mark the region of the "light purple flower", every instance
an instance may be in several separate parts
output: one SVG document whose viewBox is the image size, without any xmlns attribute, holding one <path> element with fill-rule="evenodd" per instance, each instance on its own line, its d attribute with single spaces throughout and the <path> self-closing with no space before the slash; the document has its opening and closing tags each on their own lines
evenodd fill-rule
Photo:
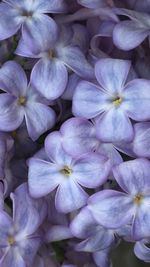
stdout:
<svg viewBox="0 0 150 267">
<path fill-rule="evenodd" d="M 63 0 L 54 0 L 56 1 L 48 0 L 38 0 L 34 1 L 26 0 L 4 0 L 0 5 L 0 40 L 6 39 L 12 36 L 21 28 L 24 41 L 31 42 L 36 39 L 37 45 L 41 42 L 41 31 L 47 31 L 47 35 L 50 35 L 51 42 L 57 35 L 57 25 L 53 19 L 46 15 L 46 13 L 57 13 L 65 11 L 65 5 Z"/>
<path fill-rule="evenodd" d="M 140 123 L 136 123 L 134 126 L 134 137 L 133 141 L 130 145 L 132 149 L 136 156 L 141 157 L 150 158 L 150 122 L 142 122 Z"/>
<path fill-rule="evenodd" d="M 150 169 L 150 162 L 146 159 L 136 159 L 135 160 L 122 163 L 119 165 L 114 167 L 113 172 L 116 180 L 121 188 L 126 193 L 122 192 L 113 190 L 105 190 L 101 191 L 90 197 L 89 202 L 89 208 L 92 212 L 92 214 L 97 221 L 104 226 L 110 228 L 118 228 L 126 224 L 131 223 L 132 225 L 132 235 L 135 240 L 139 240 L 144 238 L 150 235 L 150 212 L 149 208 L 150 202 L 150 181 L 149 177 Z"/>
<path fill-rule="evenodd" d="M 23 70 L 20 65 L 13 61 L 9 61 L 4 64 L 0 70 L 0 85 L 1 89 L 7 93 L 0 93 L 0 130 L 5 132 L 16 130 L 22 123 L 25 118 L 25 120 L 29 136 L 35 141 L 41 134 L 45 132 L 53 126 L 55 122 L 55 112 L 48 106 L 50 103 L 39 95 L 34 86 L 30 82 L 27 86 L 27 78 Z"/>
<path fill-rule="evenodd" d="M 11 195 L 13 202 L 13 219 L 5 212 L 0 212 L 0 237 L 1 235 L 0 242 L 0 248 L 3 249 L 3 255 L 0 260 L 0 265 L 3 267 L 10 266 L 15 267 L 17 266 L 22 267 L 26 266 L 31 266 L 35 255 L 40 245 L 41 241 L 41 237 L 39 232 L 37 232 L 38 229 L 46 215 L 46 208 L 44 200 L 34 200 L 29 196 L 27 186 L 26 184 L 22 184 L 21 186 L 16 189 L 14 194 Z"/>
<path fill-rule="evenodd" d="M 31 196 L 37 198 L 45 196 L 52 191 L 57 188 L 55 199 L 55 205 L 57 210 L 63 213 L 70 212 L 79 208 L 85 205 L 88 197 L 88 194 L 83 190 L 82 186 L 88 188 L 95 188 L 103 184 L 107 179 L 110 169 L 111 165 L 110 161 L 106 158 L 97 153 L 90 153 L 82 155 L 77 158 L 73 158 L 66 153 L 63 149 L 61 145 L 61 136 L 59 132 L 54 132 L 47 136 L 45 143 L 45 149 L 46 155 L 40 155 L 40 158 L 33 157 L 29 161 L 29 169 L 28 180 L 29 188 Z"/>
<path fill-rule="evenodd" d="M 113 33 L 113 40 L 115 45 L 119 48 L 127 51 L 136 47 L 140 45 L 144 40 L 144 39 L 150 35 L 150 18 L 149 14 L 126 9 L 117 9 L 116 13 L 120 15 L 128 16 L 127 17 L 131 20 L 124 20 L 118 23 L 115 27 Z"/>
<path fill-rule="evenodd" d="M 150 119 L 150 81 L 143 79 L 135 79 L 130 81 L 126 83 L 127 78 L 129 74 L 130 68 L 131 65 L 129 61 L 114 59 L 106 58 L 108 59 L 102 59 L 97 62 L 95 66 L 95 75 L 99 85 L 86 81 L 81 81 L 78 85 L 75 91 L 73 98 L 73 107 L 72 109 L 75 116 L 77 116 L 89 119 L 95 118 L 96 122 L 97 132 L 97 137 L 104 142 L 111 142 L 115 143 L 122 142 L 128 142 L 132 140 L 134 135 L 133 130 L 132 124 L 129 118 L 136 121 L 145 121 Z"/>
<path fill-rule="evenodd" d="M 38 58 L 39 60 L 35 65 L 32 71 L 31 78 L 31 82 L 42 95 L 48 99 L 53 100 L 57 98 L 62 95 L 67 85 L 68 79 L 68 72 L 67 67 L 73 71 L 80 76 L 89 79 L 94 78 L 94 72 L 92 67 L 86 59 L 84 54 L 77 45 L 74 44 L 73 36 L 73 30 L 69 27 L 63 27 L 58 38 L 51 40 L 51 36 L 45 31 L 41 32 L 42 39 L 47 41 L 42 41 L 38 48 L 36 42 L 29 42 L 26 44 L 23 39 L 21 39 L 17 48 L 16 54 L 23 56 L 28 57 Z"/>
</svg>

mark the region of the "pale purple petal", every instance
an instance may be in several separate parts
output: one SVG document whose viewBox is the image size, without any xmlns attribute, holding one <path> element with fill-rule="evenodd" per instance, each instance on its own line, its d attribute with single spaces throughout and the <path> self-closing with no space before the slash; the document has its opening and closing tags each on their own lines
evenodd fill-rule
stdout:
<svg viewBox="0 0 150 267">
<path fill-rule="evenodd" d="M 35 158 L 33 158 L 28 161 L 29 166 L 28 181 L 29 187 L 29 191 L 32 197 L 39 198 L 45 196 L 52 191 L 59 185 L 62 180 L 62 177 L 61 172 L 59 175 L 59 169 L 56 165 L 46 161 Z"/>
<path fill-rule="evenodd" d="M 31 82 L 35 87 L 42 95 L 48 99 L 52 100 L 56 99 L 61 96 L 65 89 L 67 84 L 68 77 L 67 70 L 63 63 L 57 60 L 53 59 L 42 59 L 38 62 L 37 62 L 32 71 L 31 76 Z"/>
<path fill-rule="evenodd" d="M 5 91 L 17 97 L 19 96 L 23 96 L 26 94 L 27 86 L 27 79 L 26 75 L 24 71 L 20 65 L 14 61 L 7 61 L 7 62 L 3 64 L 0 70 L 0 88 Z"/>
<path fill-rule="evenodd" d="M 78 209 L 82 207 L 86 204 L 88 196 L 85 192 L 80 186 L 80 185 L 73 180 L 69 179 L 65 179 L 61 185 L 58 188 L 56 193 L 55 204 L 58 211 L 64 213 L 68 213 L 74 210 Z"/>
<path fill-rule="evenodd" d="M 55 225 L 51 227 L 50 227 L 48 231 L 46 233 L 46 241 L 50 242 L 59 241 L 67 239 L 72 238 L 72 234 L 69 228 L 69 227 L 64 226 L 60 225 Z"/>
<path fill-rule="evenodd" d="M 111 167 L 111 163 L 109 159 L 95 152 L 93 153 L 89 153 L 82 156 L 77 160 L 76 161 L 73 167 L 73 172 L 72 177 L 80 184 L 85 187 L 90 188 L 95 188 L 105 183 L 107 179 L 110 172 Z"/>
<path fill-rule="evenodd" d="M 126 111 L 127 115 L 133 119 L 138 121 L 149 120 L 150 118 L 150 82 L 149 80 L 141 79 L 137 79 L 130 81 L 126 86 L 122 96 L 124 100 L 123 101 L 123 107 Z"/>
<path fill-rule="evenodd" d="M 57 162 L 60 166 L 69 165 L 73 164 L 72 163 L 72 157 L 65 152 L 62 146 L 62 139 L 61 135 L 58 131 L 54 131 L 46 137 L 45 142 L 45 150 L 48 156 L 53 162 Z"/>
<path fill-rule="evenodd" d="M 41 103 L 40 103 L 32 102 L 34 103 L 29 103 L 26 105 L 25 112 L 25 117 L 28 133 L 32 140 L 34 140 L 38 139 L 39 136 L 54 126 L 55 122 L 55 117 L 56 119 L 55 113 L 51 108 Z"/>
<path fill-rule="evenodd" d="M 16 98 L 9 94 L 5 93 L 4 94 L 0 94 L 0 130 L 3 131 L 12 131 L 18 128 L 21 124 L 23 120 L 24 116 L 24 112 L 23 108 L 18 105 Z"/>
<path fill-rule="evenodd" d="M 113 144 L 109 143 L 102 143 L 99 145 L 99 149 L 98 147 L 97 152 L 101 153 L 100 154 L 105 156 L 109 158 L 111 162 L 112 165 L 116 165 L 120 164 L 123 160 L 120 154 L 117 150 L 117 146 L 116 148 Z"/>
<path fill-rule="evenodd" d="M 48 0 L 36 0 L 34 4 L 34 8 L 36 9 L 38 13 L 61 13 L 66 11 L 66 5 L 64 0 L 52 0 L 54 1 Z"/>
<path fill-rule="evenodd" d="M 26 237 L 28 235 L 32 234 L 36 231 L 43 221 L 46 215 L 47 210 L 46 203 L 42 200 L 36 200 L 31 198 L 29 194 L 27 184 L 25 183 L 17 187 L 17 188 L 14 193 L 11 194 L 11 198 L 13 201 L 13 219 L 16 231 L 18 231 L 17 236 L 18 239 Z"/>
<path fill-rule="evenodd" d="M 112 264 L 110 258 L 110 249 L 104 249 L 104 250 L 93 253 L 93 257 L 95 262 L 97 265 L 97 266 L 102 267 L 100 266 L 107 267 L 112 267 Z"/>
<path fill-rule="evenodd" d="M 62 145 L 65 151 L 71 155 L 74 156 L 79 156 L 87 152 L 94 151 L 99 145 L 99 141 L 96 139 L 95 134 L 95 128 L 93 124 L 87 120 L 82 118 L 71 118 L 63 123 L 60 129 L 60 132 L 62 136 Z"/>
<path fill-rule="evenodd" d="M 8 38 L 15 34 L 19 29 L 21 25 L 21 24 L 17 16 L 18 16 L 18 11 L 14 9 L 9 5 L 6 3 L 0 3 L 0 40 L 3 40 Z"/>
<path fill-rule="evenodd" d="M 111 105 L 109 98 L 103 91 L 101 91 L 99 87 L 92 83 L 85 81 L 81 81 L 78 85 L 75 91 L 73 98 L 73 105 L 72 107 L 73 113 L 76 117 L 77 116 L 83 117 L 89 119 L 89 118 L 93 118 L 100 114 L 106 110 L 108 110 Z"/>
<path fill-rule="evenodd" d="M 84 6 L 90 8 L 94 8 L 97 9 L 95 8 L 106 6 L 106 0 L 91 0 L 93 1 L 89 0 L 78 0 L 79 3 Z"/>
<path fill-rule="evenodd" d="M 136 212 L 135 218 L 134 219 L 132 231 L 134 240 L 140 240 L 148 237 L 149 235 L 150 237 L 150 213 L 149 209 L 150 205 L 150 197 L 147 197 L 149 198 L 143 200 L 143 202 L 138 208 Z"/>
<path fill-rule="evenodd" d="M 138 22 L 130 21 L 121 21 L 123 22 L 119 22 L 115 27 L 113 33 L 113 40 L 115 45 L 119 48 L 127 51 L 132 49 L 140 45 L 149 34 L 149 31 L 147 27 L 144 27 L 144 25 Z"/>
<path fill-rule="evenodd" d="M 0 211 L 0 247 L 6 247 L 8 244 L 8 238 L 9 234 L 11 231 L 12 225 L 13 223 L 11 218 L 8 214 L 3 211 Z"/>
<path fill-rule="evenodd" d="M 134 129 L 135 133 L 132 145 L 133 149 L 134 152 L 137 156 L 142 157 L 150 158 L 150 124 L 149 122 L 145 122 L 143 123 L 137 123 L 134 125 Z"/>
<path fill-rule="evenodd" d="M 36 16 L 32 17 L 32 20 L 27 20 L 22 29 L 22 37 L 25 42 L 30 49 L 35 55 L 38 54 L 43 51 L 47 51 L 48 50 L 54 46 L 58 37 L 58 29 L 56 24 L 54 20 L 46 15 L 38 14 L 38 16 Z"/>
<path fill-rule="evenodd" d="M 116 95 L 116 96 L 120 93 L 122 92 L 126 80 L 130 69 L 131 63 L 130 61 L 117 59 L 105 58 L 107 59 L 102 59 L 97 62 L 95 66 L 95 74 L 97 79 L 99 83 L 108 93 L 109 94 L 113 96 Z"/>
<path fill-rule="evenodd" d="M 7 266 L 16 267 L 26 267 L 26 264 L 24 260 L 20 254 L 19 252 L 18 254 L 18 248 L 16 247 L 11 247 L 13 248 L 10 247 L 9 249 L 0 260 L 0 266 L 3 267 L 9 267 Z"/>
<path fill-rule="evenodd" d="M 65 46 L 67 47 L 62 47 L 57 49 L 57 55 L 58 57 L 66 66 L 70 68 L 77 74 L 81 77 L 89 79 L 94 78 L 94 72 L 93 68 L 87 60 L 84 55 L 78 47 L 74 46 Z M 84 69 L 83 67 L 84 65 Z"/>
<path fill-rule="evenodd" d="M 150 169 L 150 162 L 146 159 L 135 159 L 135 160 L 124 162 L 119 165 L 115 167 L 114 167 L 113 171 L 115 178 L 123 190 L 128 193 L 131 193 L 133 196 L 139 193 L 141 193 L 150 192 L 150 181 L 149 177 Z"/>
<path fill-rule="evenodd" d="M 130 121 L 125 112 L 122 111 L 121 108 L 112 108 L 107 112 L 106 112 L 100 116 L 99 117 L 97 121 L 96 127 L 97 129 L 96 134 L 97 132 L 97 137 L 104 142 L 110 142 L 114 143 L 121 142 L 127 142 L 132 141 L 133 137 L 133 129 L 131 121 Z"/>
<path fill-rule="evenodd" d="M 89 198 L 88 203 L 88 207 L 92 213 L 96 221 L 105 227 L 110 228 L 118 228 L 128 223 L 129 223 L 133 216 L 135 210 L 134 206 L 132 202 L 132 199 L 125 194 L 124 193 L 112 190 L 104 190 L 100 192 L 95 194 Z"/>
<path fill-rule="evenodd" d="M 142 260 L 146 262 L 150 262 L 150 248 L 144 244 L 144 241 L 140 241 L 142 242 L 136 242 L 135 246 L 134 247 L 134 252 L 137 257 Z"/>
</svg>

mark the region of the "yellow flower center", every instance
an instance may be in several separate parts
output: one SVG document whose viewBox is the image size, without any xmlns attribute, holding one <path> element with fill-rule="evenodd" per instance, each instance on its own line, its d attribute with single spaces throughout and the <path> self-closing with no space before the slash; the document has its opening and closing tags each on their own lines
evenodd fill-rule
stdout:
<svg viewBox="0 0 150 267">
<path fill-rule="evenodd" d="M 113 105 L 116 107 L 120 106 L 123 100 L 121 97 L 118 97 L 113 100 Z"/>
<path fill-rule="evenodd" d="M 24 105 L 26 102 L 26 97 L 25 96 L 21 96 L 18 98 L 18 102 L 20 105 Z"/>
<path fill-rule="evenodd" d="M 69 177 L 72 173 L 72 169 L 67 166 L 64 166 L 64 168 L 60 170 L 60 173 L 64 175 L 65 176 Z"/>
<path fill-rule="evenodd" d="M 11 247 L 15 242 L 14 238 L 11 236 L 9 237 L 8 238 L 8 242 Z"/>
<path fill-rule="evenodd" d="M 141 194 L 137 194 L 134 198 L 134 202 L 135 204 L 140 205 L 143 199 L 143 195 Z"/>
</svg>

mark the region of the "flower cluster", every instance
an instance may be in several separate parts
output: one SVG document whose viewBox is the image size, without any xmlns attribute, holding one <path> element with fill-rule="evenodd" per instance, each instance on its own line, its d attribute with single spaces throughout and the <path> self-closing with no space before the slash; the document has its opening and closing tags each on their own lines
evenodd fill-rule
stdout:
<svg viewBox="0 0 150 267">
<path fill-rule="evenodd" d="M 112 262 L 112 253 L 123 241 L 133 243 L 133 250 L 136 257 L 145 262 L 150 264 L 150 108 L 150 30 L 150 0 L 1 0 L 0 5 L 0 267 L 115 267 Z"/>
</svg>

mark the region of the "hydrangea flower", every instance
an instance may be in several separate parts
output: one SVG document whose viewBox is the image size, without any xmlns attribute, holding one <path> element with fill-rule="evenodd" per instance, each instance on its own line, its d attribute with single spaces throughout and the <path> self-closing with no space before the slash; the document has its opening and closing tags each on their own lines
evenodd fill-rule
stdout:
<svg viewBox="0 0 150 267">
<path fill-rule="evenodd" d="M 26 183 L 22 185 L 16 189 L 14 194 L 11 195 L 13 202 L 13 218 L 10 217 L 6 212 L 2 211 L 0 213 L 0 237 L 1 235 L 0 242 L 0 247 L 3 251 L 3 255 L 0 260 L 0 265 L 3 267 L 10 266 L 15 267 L 17 266 L 22 267 L 27 266 L 31 266 L 35 255 L 39 246 L 41 242 L 41 236 L 39 232 L 37 232 L 38 229 L 46 215 L 46 208 L 45 204 L 43 200 L 34 200 L 29 196 Z"/>
<path fill-rule="evenodd" d="M 118 228 L 128 223 L 132 224 L 132 236 L 135 240 L 139 240 L 145 238 L 150 235 L 150 212 L 149 208 L 150 202 L 150 182 L 149 178 L 150 168 L 150 162 L 146 159 L 141 158 L 130 161 L 124 162 L 119 165 L 114 167 L 113 172 L 116 180 L 121 188 L 124 192 L 117 191 L 113 190 L 105 190 L 101 191 L 90 197 L 88 202 L 88 206 L 96 220 L 105 227 L 112 228 Z"/>
<path fill-rule="evenodd" d="M 29 189 L 31 196 L 37 198 L 45 196 L 52 191 L 57 188 L 55 199 L 55 205 L 57 210 L 63 213 L 70 212 L 79 208 L 85 205 L 88 197 L 88 194 L 83 190 L 82 186 L 88 188 L 95 188 L 103 184 L 107 179 L 108 175 L 110 171 L 111 165 L 110 161 L 106 158 L 97 153 L 90 153 L 82 155 L 77 158 L 73 158 L 64 151 L 61 145 L 61 136 L 59 132 L 54 132 L 47 136 L 45 143 L 45 149 L 46 155 L 40 155 L 40 158 L 35 156 L 29 160 L 29 170 L 28 179 Z"/>
<path fill-rule="evenodd" d="M 57 13 L 65 11 L 65 5 L 63 0 L 35 0 L 37 1 L 29 0 L 4 0 L 0 5 L 0 40 L 6 39 L 14 35 L 21 28 L 23 37 L 26 42 L 31 42 L 35 39 L 37 43 L 41 43 L 41 31 L 47 30 L 47 35 L 50 35 L 49 39 L 53 40 L 54 36 L 57 35 L 57 25 L 53 19 L 46 15 L 46 13 Z"/>
<path fill-rule="evenodd" d="M 89 119 L 95 118 L 96 122 L 97 131 L 96 133 L 98 138 L 104 142 L 128 142 L 132 140 L 134 136 L 132 123 L 129 118 L 136 121 L 145 121 L 150 119 L 150 81 L 143 79 L 135 79 L 125 83 L 129 74 L 131 63 L 128 61 L 116 59 L 106 58 L 98 61 L 95 66 L 95 74 L 97 81 L 99 85 L 86 81 L 81 81 L 77 86 L 73 98 L 73 105 L 72 109 L 75 116 L 77 116 Z"/>
<path fill-rule="evenodd" d="M 8 132 L 9 131 L 13 131 L 17 129 L 22 123 L 25 118 L 28 133 L 32 140 L 36 140 L 40 135 L 49 129 L 54 125 L 55 121 L 55 112 L 48 106 L 50 103 L 39 95 L 34 86 L 30 82 L 27 86 L 27 78 L 23 69 L 15 61 L 9 61 L 4 64 L 0 70 L 0 88 L 7 93 L 0 93 L 0 130 Z"/>
</svg>

